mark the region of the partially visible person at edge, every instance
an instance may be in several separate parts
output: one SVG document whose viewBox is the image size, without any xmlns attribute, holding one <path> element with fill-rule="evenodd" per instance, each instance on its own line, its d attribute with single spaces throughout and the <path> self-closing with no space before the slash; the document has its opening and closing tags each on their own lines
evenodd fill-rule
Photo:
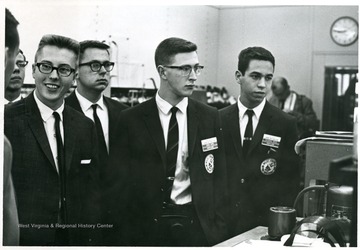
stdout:
<svg viewBox="0 0 360 250">
<path fill-rule="evenodd" d="M 19 245 L 19 225 L 15 193 L 14 188 L 11 171 L 12 169 L 12 148 L 8 139 L 4 134 L 4 147 L 3 192 L 3 246 L 15 246 Z M 6 7 L 5 12 L 5 81 L 3 87 L 5 90 L 9 84 L 11 76 L 15 66 L 15 59 L 18 53 L 19 49 L 20 40 L 17 28 L 19 23 L 9 10 Z"/>
<path fill-rule="evenodd" d="M 19 49 L 19 52 L 16 58 L 15 65 L 15 67 L 12 73 L 9 84 L 8 85 L 5 90 L 5 97 L 7 104 L 10 104 L 14 102 L 18 101 L 22 99 L 21 93 L 21 89 L 23 85 L 25 77 L 25 68 L 28 63 L 24 54 L 22 50 Z"/>
</svg>

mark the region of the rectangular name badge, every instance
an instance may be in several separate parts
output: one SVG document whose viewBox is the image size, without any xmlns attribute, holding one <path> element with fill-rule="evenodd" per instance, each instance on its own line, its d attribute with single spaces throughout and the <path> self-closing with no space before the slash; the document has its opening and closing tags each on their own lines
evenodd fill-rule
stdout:
<svg viewBox="0 0 360 250">
<path fill-rule="evenodd" d="M 264 135 L 262 141 L 262 145 L 271 147 L 278 148 L 281 140 L 281 137 L 265 134 Z"/>
<path fill-rule="evenodd" d="M 85 160 L 81 160 L 81 164 L 90 164 L 91 163 L 91 159 L 83 159 Z"/>
<path fill-rule="evenodd" d="M 203 152 L 205 152 L 219 148 L 218 147 L 217 139 L 216 137 L 212 137 L 212 138 L 202 140 L 201 142 L 202 146 Z"/>
</svg>

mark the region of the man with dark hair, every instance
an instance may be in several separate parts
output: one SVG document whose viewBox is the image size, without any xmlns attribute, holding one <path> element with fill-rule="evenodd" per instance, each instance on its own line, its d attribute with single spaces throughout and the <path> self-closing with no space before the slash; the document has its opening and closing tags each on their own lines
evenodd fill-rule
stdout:
<svg viewBox="0 0 360 250">
<path fill-rule="evenodd" d="M 118 143 L 110 158 L 110 163 L 117 167 L 121 173 L 117 175 L 126 179 L 114 195 L 116 199 L 123 196 L 127 197 L 126 218 L 124 222 L 126 229 L 122 236 L 127 240 L 127 244 L 138 246 L 209 246 L 224 240 L 227 232 L 221 209 L 226 193 L 226 174 L 225 170 L 222 139 L 220 135 L 219 117 L 217 110 L 189 98 L 194 89 L 197 78 L 203 68 L 199 63 L 197 52 L 197 46 L 193 43 L 180 38 L 167 38 L 158 45 L 155 54 L 155 62 L 160 78 L 160 87 L 155 97 L 130 109 L 123 111 L 120 116 L 118 130 L 120 135 Z M 126 187 L 128 192 L 122 192 Z"/>
<path fill-rule="evenodd" d="M 16 200 L 11 171 L 12 167 L 12 148 L 8 138 L 4 135 L 4 148 L 3 193 L 3 246 L 17 246 L 19 243 L 19 224 L 17 210 Z M 8 9 L 6 9 L 5 16 L 6 16 L 5 21 L 5 80 L 4 89 L 8 86 L 11 75 L 15 66 L 15 59 L 18 52 L 19 44 L 19 36 L 17 28 L 18 22 Z"/>
<path fill-rule="evenodd" d="M 19 52 L 16 58 L 15 65 L 13 72 L 10 78 L 10 81 L 8 85 L 5 90 L 5 99 L 6 99 L 8 103 L 13 103 L 13 102 L 21 100 L 21 89 L 23 85 L 25 76 L 25 68 L 28 63 L 24 54 L 22 50 L 19 49 Z"/>
<path fill-rule="evenodd" d="M 241 86 L 240 95 L 237 103 L 225 108 L 220 111 L 224 137 L 230 201 L 229 212 L 229 224 L 231 236 L 238 234 L 260 225 L 267 226 L 269 209 L 272 206 L 291 206 L 295 199 L 300 181 L 299 180 L 298 158 L 294 150 L 294 146 L 297 140 L 296 123 L 295 119 L 269 104 L 264 97 L 269 90 L 273 76 L 275 64 L 275 59 L 269 51 L 261 47 L 250 47 L 240 52 L 238 59 L 238 69 L 235 73 L 236 82 Z"/>
<path fill-rule="evenodd" d="M 65 99 L 65 103 L 88 117 L 94 121 L 96 127 L 99 146 L 99 163 L 100 179 L 102 190 L 102 195 L 103 199 L 102 203 L 105 218 L 111 217 L 111 207 L 112 197 L 109 197 L 104 188 L 109 184 L 109 179 L 113 173 L 112 166 L 107 164 L 108 159 L 108 155 L 111 150 L 114 142 L 120 138 L 115 137 L 116 122 L 121 111 L 128 107 L 121 103 L 103 95 L 104 90 L 108 87 L 110 80 L 110 72 L 114 66 L 114 62 L 110 62 L 110 48 L 107 44 L 94 40 L 87 40 L 80 42 L 80 58 L 78 74 L 76 77 L 77 83 L 77 88 Z M 110 231 L 116 228 L 104 228 L 104 245 L 111 245 L 118 237 L 112 238 Z M 111 220 L 108 224 L 114 224 Z"/>
<path fill-rule="evenodd" d="M 19 23 L 8 9 L 6 7 L 6 14 L 5 19 L 6 17 L 5 26 L 5 80 L 5 88 L 9 84 L 9 80 L 14 68 L 15 64 L 15 59 L 18 53 L 19 49 L 20 40 L 19 35 L 17 29 L 17 27 Z"/>
<path fill-rule="evenodd" d="M 29 96 L 7 107 L 5 111 L 5 132 L 13 146 L 14 157 L 12 173 L 17 197 L 19 215 L 20 245 L 25 246 L 72 245 L 89 245 L 96 244 L 98 230 L 86 226 L 93 225 L 99 222 L 98 194 L 97 143 L 94 125 L 92 121 L 70 107 L 64 105 L 64 97 L 75 79 L 75 72 L 78 66 L 79 43 L 72 39 L 55 35 L 44 35 L 40 41 L 32 69 L 32 74 L 35 81 L 36 88 Z"/>
<path fill-rule="evenodd" d="M 298 131 L 299 139 L 305 138 L 313 135 L 318 128 L 319 124 L 316 114 L 312 106 L 312 101 L 304 95 L 301 95 L 295 92 L 290 90 L 290 87 L 287 81 L 284 77 L 277 77 L 273 79 L 271 88 L 273 95 L 269 99 L 269 103 L 270 103 L 279 108 L 290 115 L 295 117 L 297 122 Z"/>
</svg>

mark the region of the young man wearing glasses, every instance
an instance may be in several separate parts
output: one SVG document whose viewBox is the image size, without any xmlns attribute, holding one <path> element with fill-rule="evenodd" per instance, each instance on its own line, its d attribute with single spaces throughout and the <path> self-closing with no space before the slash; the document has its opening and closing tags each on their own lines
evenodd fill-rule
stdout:
<svg viewBox="0 0 360 250">
<path fill-rule="evenodd" d="M 24 54 L 22 50 L 19 49 L 19 52 L 16 58 L 15 62 L 15 66 L 8 85 L 5 90 L 5 98 L 7 103 L 12 103 L 21 100 L 21 88 L 22 88 L 25 76 L 25 68 L 28 63 Z"/>
<path fill-rule="evenodd" d="M 123 183 L 114 194 L 114 197 L 127 197 L 124 219 L 121 224 L 125 225 L 121 237 L 126 240 L 126 244 L 134 246 L 209 246 L 223 240 L 226 234 L 226 229 L 220 207 L 224 204 L 223 199 L 226 193 L 225 171 L 222 140 L 220 136 L 219 118 L 217 110 L 189 98 L 193 92 L 197 78 L 203 68 L 199 63 L 197 47 L 194 43 L 178 38 L 168 38 L 161 42 L 155 51 L 155 62 L 160 78 L 160 88 L 155 97 L 121 113 L 118 125 L 119 138 L 116 148 L 110 156 L 110 163 L 118 168 L 116 179 Z"/>
<path fill-rule="evenodd" d="M 96 126 L 99 145 L 99 168 L 101 185 L 104 189 L 108 179 L 108 175 L 112 175 L 112 167 L 107 165 L 108 155 L 112 148 L 113 143 L 119 138 L 115 138 L 115 125 L 121 111 L 128 107 L 121 103 L 103 95 L 104 90 L 108 87 L 110 80 L 110 73 L 114 67 L 114 62 L 110 62 L 110 48 L 107 44 L 94 40 L 87 40 L 80 42 L 80 60 L 78 72 L 76 77 L 77 83 L 77 88 L 65 99 L 65 103 L 93 120 Z M 114 228 L 106 228 L 104 234 L 104 245 L 112 244 L 109 231 Z M 104 208 L 111 199 L 102 191 Z M 110 212 L 107 208 L 104 215 L 107 216 Z"/>
<path fill-rule="evenodd" d="M 17 200 L 19 218 L 20 238 L 20 245 L 25 246 L 93 245 L 98 243 L 97 238 L 100 231 L 89 227 L 85 225 L 96 225 L 99 221 L 100 212 L 98 202 L 97 141 L 93 122 L 70 107 L 64 105 L 64 97 L 75 79 L 75 72 L 78 66 L 79 43 L 70 38 L 54 35 L 46 35 L 41 38 L 35 57 L 35 62 L 32 66 L 32 74 L 35 81 L 36 88 L 29 96 L 7 107 L 5 111 L 5 134 L 9 139 L 13 148 L 13 167 L 12 171 Z"/>
</svg>

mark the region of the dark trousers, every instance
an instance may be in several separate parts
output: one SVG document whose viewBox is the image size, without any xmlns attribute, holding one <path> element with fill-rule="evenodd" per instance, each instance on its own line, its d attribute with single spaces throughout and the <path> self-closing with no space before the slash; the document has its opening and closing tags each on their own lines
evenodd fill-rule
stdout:
<svg viewBox="0 0 360 250">
<path fill-rule="evenodd" d="M 157 236 L 157 245 L 162 246 L 209 246 L 199 221 L 195 210 L 193 204 L 180 205 L 168 204 L 164 204 L 162 215 L 158 221 L 159 229 Z"/>
</svg>

